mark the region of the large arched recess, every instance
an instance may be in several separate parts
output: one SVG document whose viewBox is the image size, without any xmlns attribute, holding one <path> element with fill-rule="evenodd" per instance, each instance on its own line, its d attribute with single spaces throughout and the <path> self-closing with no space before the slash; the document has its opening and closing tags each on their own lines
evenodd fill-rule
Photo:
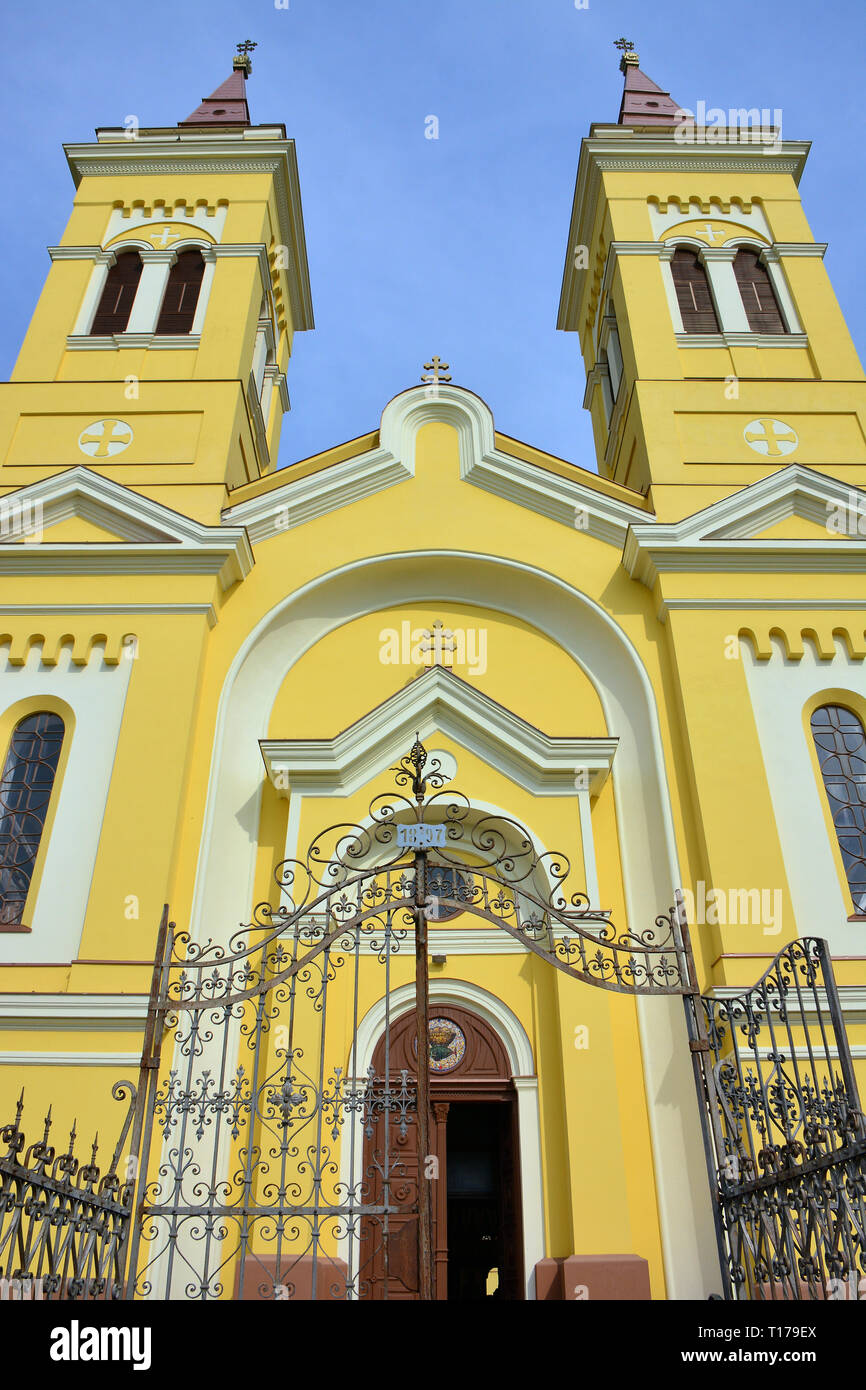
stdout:
<svg viewBox="0 0 866 1390">
<path fill-rule="evenodd" d="M 649 677 L 633 645 L 611 617 L 582 592 L 544 570 L 497 556 L 432 549 L 395 553 L 352 562 L 295 591 L 261 620 L 235 658 L 220 699 L 191 919 L 192 936 L 218 939 L 222 923 L 226 934 L 250 915 L 263 770 L 257 739 L 266 737 L 270 711 L 286 672 L 312 645 L 333 629 L 362 615 L 399 604 L 430 600 L 478 605 L 518 617 L 558 643 L 583 669 L 599 693 L 610 734 L 620 737 L 613 780 L 629 926 L 643 930 L 671 903 L 680 878 L 656 702 Z M 652 1133 L 668 1294 L 674 1298 L 704 1297 L 718 1288 L 719 1274 L 694 1085 L 681 1004 L 676 996 L 637 999 L 645 1080 Z"/>
</svg>

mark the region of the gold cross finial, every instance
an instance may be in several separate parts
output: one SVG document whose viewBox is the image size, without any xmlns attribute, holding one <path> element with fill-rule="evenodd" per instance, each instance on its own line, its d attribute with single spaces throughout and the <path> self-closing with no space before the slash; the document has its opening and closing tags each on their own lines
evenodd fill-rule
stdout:
<svg viewBox="0 0 866 1390">
<path fill-rule="evenodd" d="M 246 40 L 237 44 L 237 51 L 233 61 L 233 70 L 243 70 L 246 77 L 250 76 L 252 69 L 250 54 L 257 46 L 256 41 Z"/>
<path fill-rule="evenodd" d="M 639 66 L 639 56 L 634 50 L 634 46 L 633 42 L 624 38 L 621 38 L 614 41 L 614 46 L 621 51 L 620 70 L 625 72 L 629 66 Z"/>
<path fill-rule="evenodd" d="M 451 382 L 451 376 L 447 374 L 447 370 L 450 364 L 444 362 L 437 356 L 433 357 L 432 361 L 424 364 L 424 370 L 433 374 L 432 376 L 422 376 L 421 381 L 425 384 L 437 384 L 440 382 Z"/>
</svg>

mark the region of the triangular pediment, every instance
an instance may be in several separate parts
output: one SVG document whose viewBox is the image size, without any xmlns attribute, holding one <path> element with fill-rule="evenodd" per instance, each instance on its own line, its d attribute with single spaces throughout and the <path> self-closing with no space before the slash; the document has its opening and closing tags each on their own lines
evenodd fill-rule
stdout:
<svg viewBox="0 0 866 1390">
<path fill-rule="evenodd" d="M 9 516 L 8 534 L 2 538 L 11 542 L 26 536 L 27 525 L 41 526 L 45 543 L 139 542 L 158 544 L 180 543 L 184 540 L 183 528 L 170 510 L 84 467 L 80 466 L 16 490 L 3 500 Z"/>
<path fill-rule="evenodd" d="M 375 446 L 312 469 L 310 463 L 281 471 L 281 477 L 238 488 L 238 499 L 223 514 L 224 521 L 245 526 L 254 545 L 329 513 L 346 507 L 415 477 L 416 435 L 424 425 L 440 422 L 452 426 L 459 436 L 460 480 L 588 536 L 621 548 L 630 523 L 652 519 L 642 496 L 601 478 L 588 470 L 548 457 L 545 466 L 533 461 L 527 445 L 512 453 L 507 439 L 495 433 L 492 413 L 484 401 L 467 389 L 442 383 L 435 388 L 415 387 L 401 393 L 385 406 Z"/>
<path fill-rule="evenodd" d="M 798 552 L 812 555 L 810 564 L 815 569 L 863 568 L 866 551 L 866 491 L 798 464 L 793 464 L 673 524 L 637 524 L 630 529 L 623 555 L 624 566 L 632 576 L 651 586 L 660 570 L 750 568 L 759 569 L 788 568 Z"/>
<path fill-rule="evenodd" d="M 698 534 L 704 540 L 732 540 L 774 538 L 825 539 L 841 533 L 828 524 L 838 515 L 840 508 L 848 508 L 853 502 L 866 510 L 866 494 L 847 484 L 795 463 L 686 519 L 693 524 L 683 529 L 691 536 Z"/>
<path fill-rule="evenodd" d="M 317 739 L 267 739 L 259 742 L 272 784 L 284 795 L 344 796 L 353 792 L 387 769 L 419 736 L 423 742 L 439 734 L 448 737 L 535 794 L 575 795 L 575 774 L 580 768 L 588 773 L 590 790 L 597 793 L 609 772 L 618 741 L 614 738 L 548 736 L 447 669 L 438 665 L 430 668 L 336 736 Z"/>
<path fill-rule="evenodd" d="M 21 570 L 37 574 L 44 565 L 56 572 L 74 573 L 84 565 L 89 573 L 110 572 L 119 566 L 127 572 L 166 572 L 184 569 L 218 573 L 225 588 L 244 576 L 252 565 L 252 554 L 243 528 L 206 526 L 85 467 L 78 466 L 3 495 L 0 499 L 0 574 Z"/>
</svg>

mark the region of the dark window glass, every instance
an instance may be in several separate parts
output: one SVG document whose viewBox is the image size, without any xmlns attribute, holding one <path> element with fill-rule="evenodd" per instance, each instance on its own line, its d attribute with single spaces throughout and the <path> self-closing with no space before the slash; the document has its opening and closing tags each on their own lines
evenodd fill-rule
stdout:
<svg viewBox="0 0 866 1390">
<path fill-rule="evenodd" d="M 443 897 L 460 900 L 464 898 L 471 901 L 472 887 L 465 877 L 453 868 L 434 865 L 427 865 L 427 895 L 438 898 Z M 442 903 L 435 907 L 428 906 L 427 915 L 429 920 L 439 922 L 449 920 L 458 915 L 463 909 L 447 907 Z"/>
<path fill-rule="evenodd" d="M 188 334 L 192 328 L 204 270 L 204 263 L 200 251 L 191 249 L 179 254 L 177 260 L 171 269 L 156 329 L 157 334 Z"/>
<path fill-rule="evenodd" d="M 848 882 L 856 912 L 866 915 L 866 733 L 856 714 L 843 706 L 827 705 L 816 710 L 811 719 L 811 726 L 822 774 Z"/>
<path fill-rule="evenodd" d="M 90 331 L 94 335 L 105 335 L 123 332 L 126 328 L 142 272 L 142 261 L 137 251 L 130 251 L 118 256 L 115 264 L 110 268 Z"/>
<path fill-rule="evenodd" d="M 748 248 L 743 248 L 738 251 L 734 261 L 734 270 L 750 328 L 754 332 L 770 334 L 784 334 L 786 330 L 766 267 L 761 263 L 758 252 Z"/>
<path fill-rule="evenodd" d="M 688 333 L 714 334 L 720 331 L 706 273 L 695 251 L 687 247 L 677 247 L 671 261 L 671 268 L 684 329 Z"/>
<path fill-rule="evenodd" d="M 20 924 L 43 831 L 64 734 L 64 725 L 59 716 L 48 712 L 41 712 L 22 719 L 13 732 L 0 786 L 0 924 Z"/>
</svg>

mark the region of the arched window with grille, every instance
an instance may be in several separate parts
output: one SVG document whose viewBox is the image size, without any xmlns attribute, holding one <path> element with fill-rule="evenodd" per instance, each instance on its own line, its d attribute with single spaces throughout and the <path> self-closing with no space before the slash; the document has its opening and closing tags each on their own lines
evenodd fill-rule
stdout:
<svg viewBox="0 0 866 1390">
<path fill-rule="evenodd" d="M 735 276 L 751 331 L 767 334 L 784 334 L 787 330 L 776 298 L 768 271 L 760 259 L 760 253 L 753 248 L 743 247 L 737 252 L 733 262 Z"/>
<path fill-rule="evenodd" d="M 855 713 L 844 706 L 829 704 L 816 709 L 811 718 L 811 729 L 847 879 L 856 914 L 866 916 L 866 734 L 862 723 Z"/>
<path fill-rule="evenodd" d="M 696 251 L 689 247 L 678 246 L 671 260 L 671 270 L 684 330 L 688 333 L 714 334 L 719 332 L 719 325 L 707 275 Z"/>
<path fill-rule="evenodd" d="M 118 255 L 115 263 L 109 270 L 90 330 L 92 335 L 105 335 L 121 333 L 126 329 L 142 273 L 142 262 L 139 253 L 133 250 Z"/>
<path fill-rule="evenodd" d="M 204 272 L 204 262 L 199 249 L 191 248 L 180 253 L 170 272 L 156 329 L 156 334 L 178 335 L 189 334 L 192 329 Z"/>
<path fill-rule="evenodd" d="M 20 925 L 46 820 L 64 735 L 64 721 L 53 712 L 38 712 L 21 719 L 13 731 L 0 783 L 0 925 Z"/>
</svg>

